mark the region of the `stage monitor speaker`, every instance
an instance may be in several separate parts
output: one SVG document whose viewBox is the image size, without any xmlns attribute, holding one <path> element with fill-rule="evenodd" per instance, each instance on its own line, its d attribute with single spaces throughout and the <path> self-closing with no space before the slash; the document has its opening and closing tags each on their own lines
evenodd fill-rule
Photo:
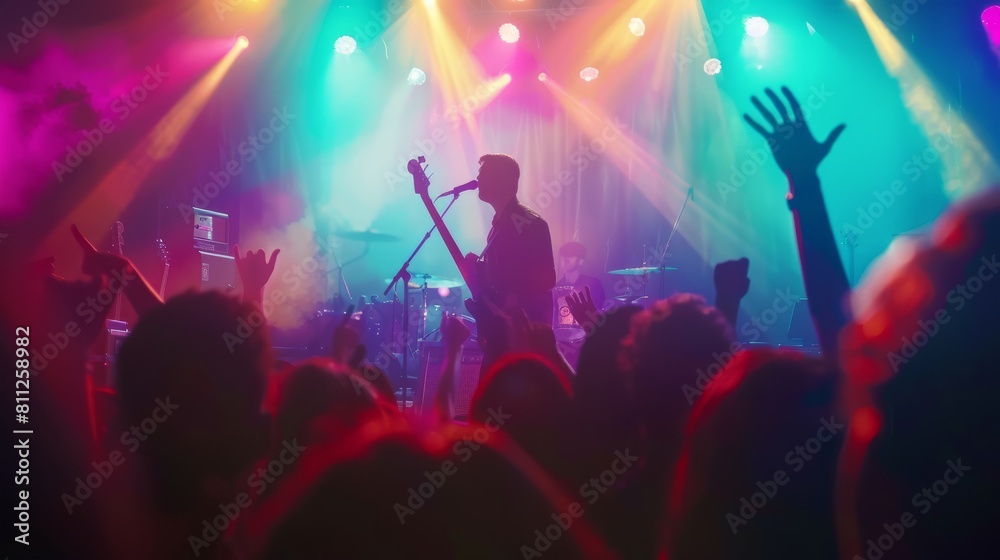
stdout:
<svg viewBox="0 0 1000 560">
<path fill-rule="evenodd" d="M 802 297 L 794 304 L 788 330 L 788 339 L 796 341 L 801 341 L 802 346 L 818 345 L 818 338 L 808 305 L 808 299 Z"/>
<path fill-rule="evenodd" d="M 226 293 L 235 290 L 236 274 L 235 259 L 231 256 L 199 251 L 201 266 L 201 291 L 217 290 Z"/>
<path fill-rule="evenodd" d="M 455 395 L 454 416 L 456 420 L 468 421 L 472 398 L 479 384 L 479 378 L 483 360 L 483 352 L 473 343 L 467 343 L 462 352 L 461 363 L 455 385 Z M 422 413 L 432 410 L 434 403 L 434 399 L 440 380 L 442 367 L 444 362 L 444 348 L 441 342 L 425 342 L 421 343 L 421 374 L 422 382 L 420 386 L 419 397 L 420 409 Z"/>
</svg>

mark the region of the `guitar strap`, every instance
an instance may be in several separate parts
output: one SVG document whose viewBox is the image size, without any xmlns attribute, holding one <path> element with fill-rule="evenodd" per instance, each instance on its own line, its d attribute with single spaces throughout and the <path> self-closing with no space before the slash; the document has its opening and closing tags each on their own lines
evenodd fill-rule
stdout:
<svg viewBox="0 0 1000 560">
<path fill-rule="evenodd" d="M 481 260 L 485 256 L 487 252 L 495 240 L 498 236 L 498 234 L 492 230 L 490 232 L 495 234 L 488 236 L 488 241 L 486 245 L 480 254 Z"/>
</svg>

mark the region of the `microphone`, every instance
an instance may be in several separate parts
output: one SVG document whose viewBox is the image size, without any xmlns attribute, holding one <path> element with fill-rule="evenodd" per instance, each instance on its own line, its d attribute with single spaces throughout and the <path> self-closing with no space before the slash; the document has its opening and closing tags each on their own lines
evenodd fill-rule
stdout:
<svg viewBox="0 0 1000 560">
<path fill-rule="evenodd" d="M 476 190 L 478 187 L 478 180 L 472 180 L 468 182 L 443 193 L 436 198 L 438 199 L 447 196 L 451 195 L 456 196 L 461 193 L 472 190 Z"/>
</svg>

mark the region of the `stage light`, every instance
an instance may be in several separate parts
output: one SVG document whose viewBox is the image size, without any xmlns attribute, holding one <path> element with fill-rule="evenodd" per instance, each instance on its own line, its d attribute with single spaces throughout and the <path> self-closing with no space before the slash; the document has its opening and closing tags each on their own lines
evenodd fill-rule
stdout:
<svg viewBox="0 0 1000 560">
<path fill-rule="evenodd" d="M 643 36 L 645 32 L 645 26 L 644 21 L 640 18 L 632 18 L 629 22 L 628 26 L 631 33 L 636 36 Z"/>
<path fill-rule="evenodd" d="M 769 31 L 769 24 L 765 18 L 758 16 L 753 16 L 745 19 L 744 22 L 746 32 L 750 37 L 757 38 L 764 36 Z"/>
<path fill-rule="evenodd" d="M 242 49 L 246 49 L 249 45 L 249 38 L 244 35 L 237 36 L 236 43 L 235 42 L 236 47 Z"/>
<path fill-rule="evenodd" d="M 716 58 L 711 58 L 704 63 L 703 68 L 706 74 L 712 76 L 716 75 L 720 73 L 722 68 L 722 64 L 720 60 Z"/>
<path fill-rule="evenodd" d="M 580 76 L 584 81 L 589 82 L 597 78 L 600 72 L 595 68 L 591 67 L 587 67 L 580 71 Z"/>
<path fill-rule="evenodd" d="M 347 36 L 341 36 L 334 42 L 334 50 L 339 54 L 349 55 L 355 52 L 357 48 L 357 42 L 353 37 Z"/>
<path fill-rule="evenodd" d="M 538 80 L 541 82 L 545 82 L 547 79 L 547 74 L 544 72 L 538 74 Z"/>
<path fill-rule="evenodd" d="M 418 85 L 423 85 L 426 81 L 427 76 L 425 72 L 418 68 L 414 67 L 410 71 L 407 78 L 407 82 L 411 85 L 417 86 Z"/>
<path fill-rule="evenodd" d="M 809 22 L 806 22 L 806 26 L 810 36 L 812 36 L 816 34 L 816 30 L 815 29 Z"/>
<path fill-rule="evenodd" d="M 981 19 L 990 41 L 994 47 L 1000 47 L 1000 5 L 995 5 L 987 8 L 982 12 Z"/>
<path fill-rule="evenodd" d="M 520 35 L 519 30 L 516 26 L 510 23 L 506 23 L 501 25 L 498 32 L 501 39 L 507 43 L 516 43 L 519 39 Z"/>
</svg>

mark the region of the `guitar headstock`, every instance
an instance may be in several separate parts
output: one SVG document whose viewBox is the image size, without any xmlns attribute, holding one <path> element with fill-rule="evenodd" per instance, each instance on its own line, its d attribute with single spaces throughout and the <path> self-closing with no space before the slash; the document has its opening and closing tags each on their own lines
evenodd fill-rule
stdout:
<svg viewBox="0 0 1000 560">
<path fill-rule="evenodd" d="M 859 237 L 855 231 L 849 229 L 843 233 L 843 244 L 848 247 L 852 249 L 857 248 L 858 244 L 858 239 Z"/>
<path fill-rule="evenodd" d="M 423 195 L 427 194 L 430 183 L 429 179 L 425 172 L 425 168 L 421 165 L 427 160 L 422 156 L 418 156 L 418 158 L 409 160 L 407 167 L 408 172 L 413 176 L 414 188 L 416 194 Z"/>
</svg>

